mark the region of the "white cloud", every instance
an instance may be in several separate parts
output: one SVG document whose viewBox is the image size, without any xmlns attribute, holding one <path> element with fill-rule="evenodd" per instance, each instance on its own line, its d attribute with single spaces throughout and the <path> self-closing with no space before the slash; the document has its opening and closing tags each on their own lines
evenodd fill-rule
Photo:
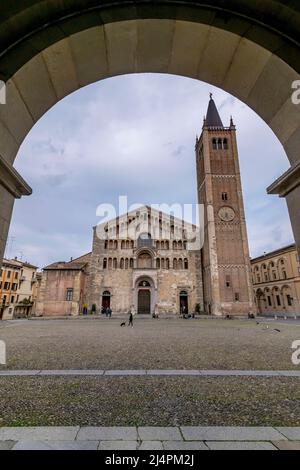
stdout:
<svg viewBox="0 0 300 470">
<path fill-rule="evenodd" d="M 10 235 L 16 237 L 15 246 L 21 249 L 29 260 L 42 266 L 53 261 L 79 255 L 90 250 L 93 224 L 97 221 L 95 214 L 96 208 L 101 202 L 116 203 L 118 195 L 128 194 L 130 203 L 187 203 L 196 202 L 196 183 L 194 147 L 196 134 L 200 133 L 209 98 L 209 91 L 213 91 L 224 125 L 228 125 L 231 114 L 237 127 L 241 169 L 251 252 L 255 255 L 288 243 L 292 240 L 291 230 L 284 201 L 266 195 L 266 187 L 289 166 L 280 143 L 264 122 L 244 104 L 221 90 L 195 80 L 166 75 L 147 74 L 117 77 L 100 82 L 80 90 L 59 103 L 46 114 L 35 126 L 22 145 L 16 163 L 17 169 L 33 187 L 34 195 L 16 202 Z M 282 221 L 278 230 L 278 220 Z"/>
</svg>

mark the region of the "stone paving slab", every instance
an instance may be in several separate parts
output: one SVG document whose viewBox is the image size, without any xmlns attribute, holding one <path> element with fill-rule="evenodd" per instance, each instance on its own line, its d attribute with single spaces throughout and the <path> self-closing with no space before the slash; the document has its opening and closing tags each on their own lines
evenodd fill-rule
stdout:
<svg viewBox="0 0 300 470">
<path fill-rule="evenodd" d="M 163 443 L 160 441 L 143 441 L 139 447 L 138 446 L 138 450 L 163 450 Z"/>
<path fill-rule="evenodd" d="M 77 436 L 77 440 L 88 440 L 111 441 L 115 440 L 120 441 L 137 441 L 138 439 L 137 429 L 134 427 L 82 427 L 79 432 Z"/>
<path fill-rule="evenodd" d="M 0 451 L 3 450 L 11 450 L 14 446 L 16 443 L 16 441 L 0 441 Z"/>
<path fill-rule="evenodd" d="M 194 376 L 192 375 L 200 376 L 201 374 L 202 373 L 198 370 L 175 370 L 171 369 L 169 370 L 148 370 L 146 371 L 147 375 L 158 376 Z"/>
<path fill-rule="evenodd" d="M 164 450 L 209 450 L 207 446 L 204 442 L 200 441 L 188 441 L 190 442 L 184 441 L 165 441 L 164 440 L 163 445 Z"/>
<path fill-rule="evenodd" d="M 0 377 L 3 376 L 37 376 L 42 372 L 39 370 L 0 370 Z"/>
<path fill-rule="evenodd" d="M 280 376 L 289 377 L 300 377 L 300 370 L 296 371 L 298 370 L 292 370 L 288 371 L 279 371 Z"/>
<path fill-rule="evenodd" d="M 276 442 L 276 441 L 272 443 L 280 450 L 296 450 L 300 451 L 300 441 L 280 441 Z"/>
<path fill-rule="evenodd" d="M 104 375 L 109 376 L 144 376 L 146 375 L 146 371 L 144 370 L 107 370 Z"/>
<path fill-rule="evenodd" d="M 0 371 L 0 377 L 10 376 L 8 377 L 29 376 L 97 376 L 101 377 L 106 376 L 183 376 L 194 376 L 205 377 L 209 376 L 232 377 L 300 377 L 300 370 L 295 370 L 285 371 L 241 370 L 177 370 L 161 370 L 157 369 L 153 370 L 92 370 L 86 369 L 84 370 L 4 370 Z"/>
<path fill-rule="evenodd" d="M 206 443 L 210 450 L 273 450 L 273 451 L 278 449 L 271 443 L 269 442 L 239 442 L 235 441 L 237 442 L 206 442 Z"/>
<path fill-rule="evenodd" d="M 276 427 L 275 429 L 285 436 L 287 439 L 291 440 L 300 441 L 300 427 Z"/>
<path fill-rule="evenodd" d="M 44 451 L 53 450 L 82 450 L 86 451 L 93 450 L 97 450 L 99 445 L 99 441 L 33 441 L 19 440 L 13 448 L 13 450 L 46 450 Z"/>
<path fill-rule="evenodd" d="M 169 427 L 86 427 L 73 426 L 75 427 L 42 427 L 14 428 L 0 427 L 0 450 L 48 450 L 52 449 L 61 450 L 190 450 L 282 450 L 300 450 L 300 427 L 280 427 L 276 428 L 268 427 L 199 427 L 195 426 Z"/>
<path fill-rule="evenodd" d="M 104 374 L 104 370 L 43 370 L 37 375 L 42 376 L 103 376 Z"/>
<path fill-rule="evenodd" d="M 113 440 L 111 441 L 101 441 L 99 445 L 98 450 L 108 451 L 111 450 L 137 450 L 138 446 L 138 442 L 136 441 L 121 441 Z"/>
<path fill-rule="evenodd" d="M 181 427 L 181 431 L 185 440 L 192 441 L 198 440 L 201 441 L 273 441 L 288 440 L 285 436 L 277 430 L 271 427 L 227 427 Z"/>
<path fill-rule="evenodd" d="M 178 427 L 138 427 L 138 432 L 139 438 L 143 441 L 182 441 L 182 436 Z"/>
<path fill-rule="evenodd" d="M 5 427 L 0 428 L 0 441 L 5 441 L 9 440 L 18 441 L 22 440 L 33 441 L 71 441 L 75 440 L 79 430 L 79 426 L 69 427 L 65 427 L 61 426 L 61 427 Z"/>
<path fill-rule="evenodd" d="M 240 377 L 238 376 L 245 377 L 251 376 L 258 377 L 262 376 L 267 377 L 279 377 L 284 375 L 285 374 L 278 372 L 280 371 L 274 371 L 250 370 L 200 370 L 201 375 L 204 376 L 226 376 Z M 294 376 L 291 373 L 290 376 Z M 293 372 L 295 371 L 290 371 Z"/>
</svg>

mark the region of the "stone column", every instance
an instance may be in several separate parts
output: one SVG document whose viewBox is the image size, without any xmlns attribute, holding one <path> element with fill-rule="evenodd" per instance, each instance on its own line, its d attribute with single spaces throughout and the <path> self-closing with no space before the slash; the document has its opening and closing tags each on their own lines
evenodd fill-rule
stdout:
<svg viewBox="0 0 300 470">
<path fill-rule="evenodd" d="M 0 266 L 1 266 L 7 239 L 13 208 L 15 198 L 19 198 L 24 195 L 31 195 L 32 190 L 11 165 L 4 160 L 0 154 Z"/>
</svg>

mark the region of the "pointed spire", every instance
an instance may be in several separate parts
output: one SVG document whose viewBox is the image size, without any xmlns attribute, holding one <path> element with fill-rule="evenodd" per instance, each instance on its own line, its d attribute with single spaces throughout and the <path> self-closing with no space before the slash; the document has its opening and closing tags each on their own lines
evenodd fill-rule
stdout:
<svg viewBox="0 0 300 470">
<path fill-rule="evenodd" d="M 213 127 L 222 128 L 224 127 L 218 111 L 214 101 L 212 93 L 210 93 L 210 99 L 209 103 L 206 117 L 206 121 L 205 123 L 207 127 Z"/>
</svg>

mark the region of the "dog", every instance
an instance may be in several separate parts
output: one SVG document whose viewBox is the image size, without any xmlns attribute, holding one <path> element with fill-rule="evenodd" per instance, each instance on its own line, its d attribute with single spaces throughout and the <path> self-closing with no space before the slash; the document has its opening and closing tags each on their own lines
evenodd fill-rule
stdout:
<svg viewBox="0 0 300 470">
<path fill-rule="evenodd" d="M 121 327 L 125 327 L 126 326 L 126 322 L 122 322 L 120 325 Z"/>
</svg>

